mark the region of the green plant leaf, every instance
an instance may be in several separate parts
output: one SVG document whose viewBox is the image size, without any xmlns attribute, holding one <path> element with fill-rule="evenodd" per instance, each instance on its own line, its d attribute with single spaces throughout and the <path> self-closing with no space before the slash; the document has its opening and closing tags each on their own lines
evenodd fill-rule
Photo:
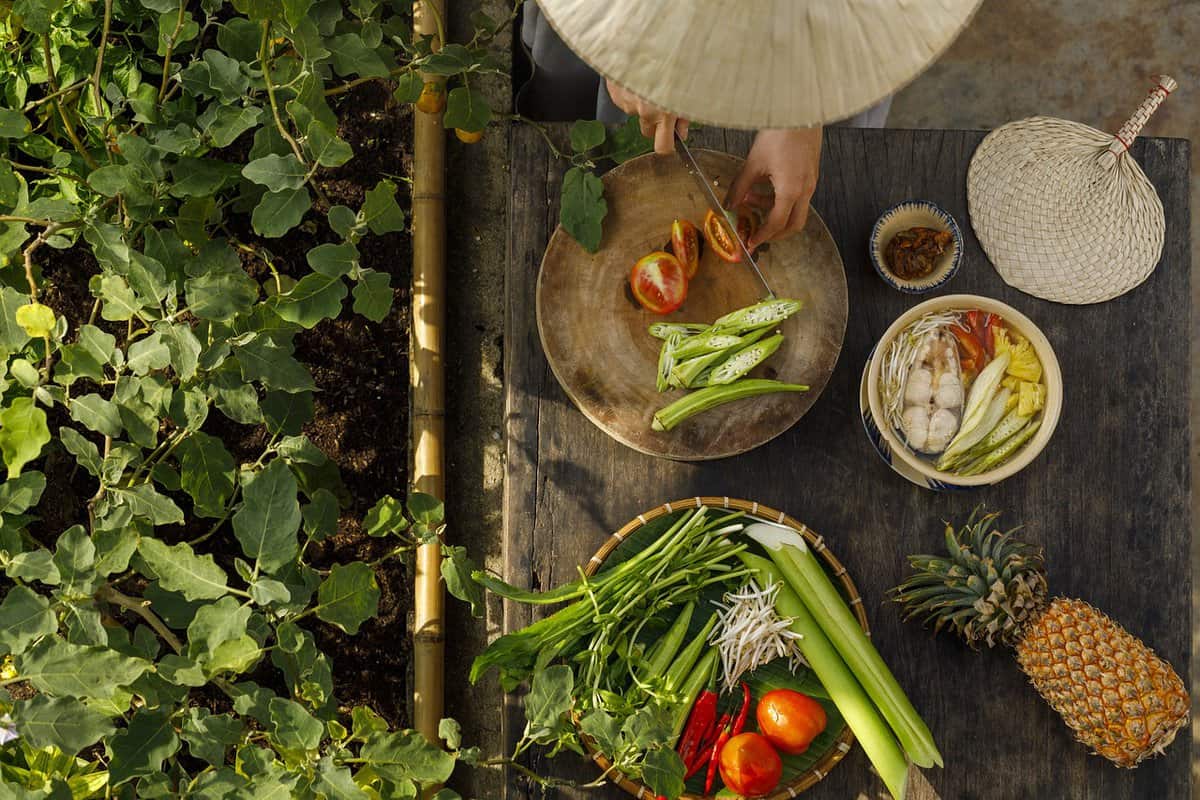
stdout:
<svg viewBox="0 0 1200 800">
<path fill-rule="evenodd" d="M 608 145 L 605 149 L 605 155 L 619 164 L 638 156 L 651 152 L 653 148 L 653 142 L 641 133 L 639 119 L 635 116 L 630 116 L 624 124 L 609 134 Z"/>
<path fill-rule="evenodd" d="M 277 344 L 268 337 L 260 335 L 235 349 L 245 380 L 258 380 L 266 387 L 292 392 L 313 391 L 316 387 L 309 370 L 292 357 L 290 347 L 286 348 Z"/>
<path fill-rule="evenodd" d="M 216 270 L 207 272 L 186 281 L 186 291 L 187 301 L 192 312 L 201 319 L 216 321 L 226 321 L 237 314 L 247 311 L 258 296 L 259 290 L 257 284 L 239 268 L 231 270 Z"/>
<path fill-rule="evenodd" d="M 74 525 L 62 533 L 57 540 L 55 553 L 53 559 L 61 580 L 61 593 L 66 597 L 90 598 L 95 591 L 99 580 L 95 566 L 96 548 L 90 536 L 82 525 Z"/>
<path fill-rule="evenodd" d="M 337 136 L 333 128 L 319 119 L 314 119 L 307 125 L 305 144 L 311 158 L 317 163 L 325 167 L 338 167 L 349 161 L 355 155 L 350 145 Z"/>
<path fill-rule="evenodd" d="M 0 655 L 23 652 L 34 639 L 54 633 L 57 629 L 57 621 L 46 599 L 24 586 L 16 586 L 9 590 L 0 605 Z"/>
<path fill-rule="evenodd" d="M 158 493 L 153 486 L 147 483 L 142 483 L 129 488 L 115 488 L 111 490 L 127 504 L 135 516 L 144 517 L 156 525 L 164 525 L 184 522 L 183 512 L 170 498 Z"/>
<path fill-rule="evenodd" d="M 244 726 L 241 720 L 230 714 L 213 714 L 204 708 L 194 706 L 187 709 L 184 714 L 180 736 L 187 745 L 192 756 L 218 767 L 224 765 L 227 749 L 239 742 Z"/>
<path fill-rule="evenodd" d="M 364 223 L 377 235 L 403 230 L 405 226 L 405 217 L 396 200 L 397 187 L 391 180 L 383 179 L 373 189 L 367 190 L 360 215 Z"/>
<path fill-rule="evenodd" d="M 11 9 L 11 13 L 20 18 L 22 27 L 27 31 L 40 34 L 46 34 L 50 32 L 51 18 L 64 6 L 64 0 L 14 0 Z"/>
<path fill-rule="evenodd" d="M 189 381 L 195 376 L 202 347 L 191 327 L 185 324 L 160 322 L 155 324 L 155 330 L 161 337 L 168 350 L 170 364 L 181 381 Z"/>
<path fill-rule="evenodd" d="M 397 80 L 397 86 L 393 95 L 396 101 L 401 104 L 414 103 L 419 99 L 424 83 L 420 75 L 415 71 L 409 71 L 401 75 Z"/>
<path fill-rule="evenodd" d="M 358 266 L 359 252 L 356 246 L 352 243 L 332 244 L 326 243 L 309 250 L 306 256 L 307 263 L 317 272 L 333 279 L 345 275 Z"/>
<path fill-rule="evenodd" d="M 363 268 L 360 274 L 360 278 L 353 288 L 353 310 L 374 322 L 381 322 L 391 310 L 394 295 L 390 283 L 390 277 L 388 273 Z"/>
<path fill-rule="evenodd" d="M 242 134 L 258 125 L 263 109 L 256 105 L 240 106 L 214 105 L 209 107 L 215 109 L 210 117 L 202 115 L 199 120 L 206 135 L 210 137 L 217 147 L 228 147 Z"/>
<path fill-rule="evenodd" d="M 46 479 L 43 473 L 35 471 L 29 471 L 0 485 L 0 514 L 21 514 L 38 503 L 46 486 Z"/>
<path fill-rule="evenodd" d="M 201 432 L 195 432 L 178 445 L 177 451 L 180 467 L 180 486 L 193 500 L 195 513 L 202 517 L 222 517 L 225 511 L 225 507 L 233 493 L 235 482 L 235 464 L 233 458 L 226 449 L 220 439 Z"/>
<path fill-rule="evenodd" d="M 572 125 L 569 135 L 572 150 L 577 153 L 582 154 L 604 143 L 606 135 L 604 124 L 596 120 L 578 120 Z"/>
<path fill-rule="evenodd" d="M 162 771 L 163 762 L 179 750 L 180 742 L 172 723 L 172 709 L 168 707 L 158 708 L 142 708 L 133 715 L 127 727 L 106 740 L 106 750 L 109 760 L 109 783 L 113 786 L 118 786 L 134 778 L 151 775 Z"/>
<path fill-rule="evenodd" d="M 276 697 L 269 700 L 269 710 L 271 722 L 271 737 L 281 747 L 294 750 L 313 750 L 319 746 L 324 730 L 324 725 L 305 710 L 303 706 L 291 700 Z"/>
<path fill-rule="evenodd" d="M 443 558 L 440 568 L 441 575 L 445 581 L 447 591 L 454 597 L 470 605 L 472 615 L 478 618 L 483 618 L 485 609 L 483 587 L 470 577 L 477 568 L 467 555 L 466 548 L 459 546 L 443 546 Z"/>
<path fill-rule="evenodd" d="M 684 791 L 685 764 L 677 753 L 668 747 L 658 747 L 650 750 L 646 753 L 642 766 L 642 778 L 653 793 L 670 797 L 679 797 Z"/>
<path fill-rule="evenodd" d="M 149 662 L 140 658 L 130 657 L 105 647 L 90 647 L 71 644 L 57 637 L 47 636 L 16 658 L 16 665 L 20 675 L 37 689 L 45 694 L 106 701 L 118 687 L 129 685 L 152 666 Z"/>
<path fill-rule="evenodd" d="M 446 109 L 443 118 L 443 127 L 461 129 L 465 131 L 474 132 L 482 131 L 492 119 L 492 111 L 486 97 L 477 89 L 465 87 L 457 87 L 448 92 Z"/>
<path fill-rule="evenodd" d="M 278 390 L 268 390 L 261 404 L 263 413 L 268 430 L 274 434 L 295 435 L 300 433 L 303 425 L 312 419 L 314 411 L 312 392 L 286 392 Z"/>
<path fill-rule="evenodd" d="M 223 569 L 215 563 L 212 555 L 197 556 L 190 545 L 183 542 L 170 546 L 155 538 L 142 538 L 138 543 L 137 549 L 150 571 L 149 577 L 157 579 L 163 588 L 181 594 L 189 600 L 199 600 L 220 598 L 228 593 L 228 578 Z"/>
<path fill-rule="evenodd" d="M 380 594 L 374 570 L 364 562 L 352 562 L 348 564 L 335 564 L 319 588 L 316 615 L 321 619 L 337 626 L 347 633 L 353 635 L 357 633 L 362 623 L 374 617 L 377 612 Z"/>
<path fill-rule="evenodd" d="M 139 314 L 141 305 L 125 278 L 118 275 L 105 275 L 100 278 L 93 290 L 103 301 L 101 317 L 108 321 L 127 321 Z"/>
<path fill-rule="evenodd" d="M 303 186 L 306 180 L 306 169 L 292 152 L 285 155 L 269 154 L 251 161 L 243 167 L 241 174 L 250 181 L 266 186 L 271 193 L 298 189 Z"/>
<path fill-rule="evenodd" d="M 444 505 L 442 501 L 431 495 L 419 492 L 412 492 L 407 499 L 407 508 L 410 516 L 414 522 L 431 527 L 439 525 L 444 521 Z"/>
<path fill-rule="evenodd" d="M 0 138 L 13 139 L 23 139 L 31 132 L 32 128 L 28 120 L 19 110 L 5 108 L 0 110 Z"/>
<path fill-rule="evenodd" d="M 274 310 L 282 319 L 310 329 L 323 320 L 335 317 L 340 313 L 343 299 L 347 293 L 346 286 L 340 278 L 317 273 L 312 273 L 304 277 L 287 292 L 275 296 Z"/>
<path fill-rule="evenodd" d="M 0 287 L 0 351 L 7 353 L 14 353 L 20 350 L 29 340 L 29 334 L 18 324 L 16 316 L 18 309 L 29 303 L 28 296 L 21 293 L 9 286 Z"/>
<path fill-rule="evenodd" d="M 72 399 L 70 406 L 72 419 L 91 430 L 106 436 L 119 437 L 123 429 L 118 409 L 115 404 L 96 393 L 92 393 Z"/>
<path fill-rule="evenodd" d="M 138 340 L 129 346 L 126 365 L 135 375 L 145 375 L 152 371 L 166 368 L 170 363 L 170 352 L 160 333 L 156 331 Z"/>
<path fill-rule="evenodd" d="M 362 77 L 387 77 L 389 72 L 388 67 L 375 51 L 366 45 L 361 35 L 354 33 L 347 33 L 328 38 L 326 45 L 333 56 L 333 68 L 337 74 L 344 77 L 357 74 Z"/>
<path fill-rule="evenodd" d="M 602 236 L 602 222 L 607 213 L 607 204 L 603 196 L 603 183 L 595 174 L 581 167 L 571 167 L 564 176 L 560 212 L 560 222 L 565 230 L 589 252 L 594 253 L 598 251 Z"/>
<path fill-rule="evenodd" d="M 363 528 L 368 535 L 374 537 L 382 537 L 408 528 L 410 522 L 405 518 L 403 503 L 389 495 L 383 495 L 367 513 L 363 522 Z"/>
<path fill-rule="evenodd" d="M 251 220 L 253 230 L 261 236 L 268 238 L 278 238 L 300 223 L 305 214 L 311 208 L 311 198 L 307 188 L 301 187 L 265 193 L 252 213 Z"/>
<path fill-rule="evenodd" d="M 327 489 L 321 488 L 314 493 L 310 502 L 302 508 L 303 525 L 306 533 L 315 541 L 321 541 L 336 533 L 339 510 L 337 497 Z"/>
<path fill-rule="evenodd" d="M 52 698 L 41 694 L 29 699 L 16 701 L 13 712 L 18 733 L 35 748 L 56 747 L 71 756 L 114 732 L 114 725 L 103 715 L 90 709 L 75 698 Z"/>
<path fill-rule="evenodd" d="M 430 74 L 444 76 L 453 76 L 469 70 L 474 66 L 476 60 L 469 49 L 461 44 L 453 43 L 447 43 L 441 50 L 428 56 L 422 66 L 422 71 Z"/>
<path fill-rule="evenodd" d="M 194 661 L 207 666 L 222 645 L 246 636 L 251 615 L 251 609 L 240 604 L 236 598 L 228 595 L 214 602 L 202 605 L 197 609 L 193 618 L 187 628 L 188 645 L 187 656 Z"/>
<path fill-rule="evenodd" d="M 39 456 L 44 445 L 50 441 L 50 433 L 46 423 L 46 413 L 35 405 L 30 397 L 16 397 L 7 408 L 0 410 L 0 453 L 8 470 L 7 474 L 9 479 L 19 476 L 24 465 Z"/>
<path fill-rule="evenodd" d="M 326 754 L 317 765 L 317 777 L 313 785 L 314 790 L 329 800 L 368 800 L 370 796 L 354 782 L 354 776 L 349 769 L 335 765 L 331 754 Z"/>
<path fill-rule="evenodd" d="M 6 568 L 6 573 L 10 578 L 28 581 L 36 581 L 50 585 L 56 585 L 62 580 L 54 563 L 52 554 L 44 548 L 13 555 Z"/>
<path fill-rule="evenodd" d="M 391 733 L 381 732 L 371 735 L 363 746 L 361 754 L 378 774 L 393 782 L 411 781 L 423 784 L 444 783 L 454 770 L 455 758 L 450 754 L 431 744 L 415 731 L 407 730 Z"/>
<path fill-rule="evenodd" d="M 283 459 L 275 459 L 259 472 L 250 477 L 243 477 L 243 505 L 232 517 L 233 529 L 245 555 L 268 573 L 272 573 L 294 559 L 298 551 L 297 535 L 301 521 L 295 478 Z"/>
</svg>

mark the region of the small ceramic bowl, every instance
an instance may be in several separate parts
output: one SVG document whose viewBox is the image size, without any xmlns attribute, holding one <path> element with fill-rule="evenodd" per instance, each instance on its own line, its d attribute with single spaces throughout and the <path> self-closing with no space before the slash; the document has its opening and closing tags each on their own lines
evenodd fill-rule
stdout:
<svg viewBox="0 0 1200 800">
<path fill-rule="evenodd" d="M 915 306 L 896 319 L 882 336 L 869 357 L 865 368 L 862 404 L 863 423 L 869 438 L 880 456 L 899 474 L 914 483 L 938 491 L 968 489 L 992 485 L 1014 475 L 1030 464 L 1047 445 L 1058 423 L 1063 404 L 1063 382 L 1059 364 L 1049 341 L 1031 320 L 1007 304 L 983 296 L 960 294 L 933 298 Z M 880 394 L 880 379 L 882 356 L 894 338 L 915 320 L 931 312 L 974 308 L 1000 315 L 1008 325 L 1030 341 L 1043 367 L 1042 379 L 1046 386 L 1046 396 L 1041 426 L 1029 441 L 1006 462 L 991 470 L 972 476 L 961 476 L 937 470 L 932 462 L 913 453 L 886 419 Z"/>
<path fill-rule="evenodd" d="M 895 205 L 883 212 L 873 227 L 870 239 L 870 255 L 873 266 L 883 280 L 897 290 L 912 294 L 921 294 L 934 290 L 946 283 L 959 269 L 964 245 L 961 232 L 957 223 L 949 213 L 931 202 L 920 200 L 910 200 Z M 952 244 L 938 259 L 932 272 L 923 278 L 912 280 L 901 277 L 892 272 L 885 257 L 886 248 L 896 234 L 913 227 L 924 227 L 950 232 L 954 238 Z"/>
</svg>

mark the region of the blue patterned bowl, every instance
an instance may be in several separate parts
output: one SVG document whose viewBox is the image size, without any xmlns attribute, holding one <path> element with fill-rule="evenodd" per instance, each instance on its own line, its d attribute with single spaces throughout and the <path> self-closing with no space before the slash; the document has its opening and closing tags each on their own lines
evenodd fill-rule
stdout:
<svg viewBox="0 0 1200 800">
<path fill-rule="evenodd" d="M 950 214 L 933 203 L 921 200 L 910 200 L 895 205 L 883 212 L 872 228 L 869 247 L 872 264 L 879 276 L 892 287 L 905 293 L 920 294 L 932 291 L 945 284 L 958 271 L 963 251 L 963 239 L 958 225 Z M 948 250 L 940 256 L 933 271 L 923 278 L 912 280 L 902 278 L 892 272 L 884 256 L 887 246 L 896 234 L 913 227 L 926 227 L 949 232 L 953 235 L 953 242 Z"/>
</svg>

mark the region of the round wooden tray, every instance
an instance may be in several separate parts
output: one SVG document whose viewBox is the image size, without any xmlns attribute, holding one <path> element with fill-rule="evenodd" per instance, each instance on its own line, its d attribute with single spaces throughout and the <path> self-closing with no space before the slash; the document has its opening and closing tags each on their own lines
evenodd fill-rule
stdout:
<svg viewBox="0 0 1200 800">
<path fill-rule="evenodd" d="M 711 460 L 746 452 L 785 432 L 813 405 L 834 369 L 843 340 L 847 318 L 847 288 L 842 261 L 830 233 L 814 209 L 803 231 L 760 252 L 757 261 L 778 296 L 802 300 L 804 308 L 780 327 L 786 338 L 778 352 L 751 374 L 810 385 L 810 392 L 767 395 L 735 402 L 695 416 L 668 433 L 651 430 L 653 412 L 683 395 L 679 389 L 659 394 L 654 385 L 661 342 L 648 334 L 647 327 L 654 321 L 711 322 L 723 314 L 762 299 L 764 292 L 749 266 L 725 263 L 706 248 L 683 307 L 670 315 L 654 315 L 641 308 L 628 290 L 629 270 L 642 255 L 665 247 L 674 218 L 687 218 L 699 227 L 708 207 L 693 179 L 674 156 L 647 155 L 628 162 L 603 176 L 608 209 L 600 252 L 591 255 L 560 227 L 554 232 L 543 258 L 536 291 L 537 320 L 542 345 L 552 370 L 566 393 L 587 418 L 618 441 L 643 453 L 678 460 Z M 721 196 L 740 167 L 741 160 L 724 153 L 695 149 L 696 159 Z"/>
<path fill-rule="evenodd" d="M 780 511 L 756 502 L 726 497 L 704 496 L 669 502 L 640 514 L 608 538 L 587 564 L 584 571 L 587 576 L 595 575 L 607 559 L 644 525 L 662 516 L 703 506 L 714 509 L 725 509 L 744 512 L 749 517 L 786 526 L 800 533 L 823 561 L 828 571 L 848 601 L 857 621 L 869 635 L 870 630 L 860 595 L 846 568 L 827 548 L 822 537 L 797 520 Z M 849 752 L 854 741 L 853 733 L 845 723 L 818 760 L 803 772 L 785 778 L 776 789 L 761 800 L 787 800 L 816 784 Z M 639 800 L 654 800 L 655 794 L 647 786 L 617 771 L 609 775 L 610 780 Z M 604 773 L 608 773 L 613 763 L 594 747 L 594 743 L 586 736 L 581 736 L 591 758 Z M 685 792 L 679 800 L 708 800 L 708 796 Z"/>
</svg>

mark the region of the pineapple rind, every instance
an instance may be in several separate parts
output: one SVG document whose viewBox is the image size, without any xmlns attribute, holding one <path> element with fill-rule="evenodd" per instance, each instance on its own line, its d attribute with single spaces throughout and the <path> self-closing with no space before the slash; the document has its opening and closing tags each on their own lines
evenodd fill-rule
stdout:
<svg viewBox="0 0 1200 800">
<path fill-rule="evenodd" d="M 1039 693 L 1075 732 L 1077 740 L 1121 767 L 1133 767 L 1145 759 L 1163 751 L 1188 719 L 1189 697 L 1174 669 L 1142 642 L 1104 614 L 1082 600 L 1055 598 L 1041 615 L 1026 626 L 1023 637 L 1016 647 L 1017 660 Z"/>
</svg>

